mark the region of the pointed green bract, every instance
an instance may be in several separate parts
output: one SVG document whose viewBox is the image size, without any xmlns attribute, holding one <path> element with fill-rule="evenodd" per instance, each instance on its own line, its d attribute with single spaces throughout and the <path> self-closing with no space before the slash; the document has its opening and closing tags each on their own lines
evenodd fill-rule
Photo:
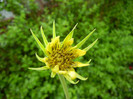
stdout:
<svg viewBox="0 0 133 99">
<path fill-rule="evenodd" d="M 42 26 L 41 27 L 41 32 L 43 39 L 45 46 L 47 46 L 48 42 L 45 35 L 43 31 Z"/>
<path fill-rule="evenodd" d="M 81 79 L 82 80 L 87 80 L 88 78 L 83 77 L 77 73 L 76 74 L 77 78 Z"/>
<path fill-rule="evenodd" d="M 69 82 L 73 84 L 77 84 L 79 81 L 79 80 L 75 82 L 67 75 L 64 75 L 64 76 Z"/>
<path fill-rule="evenodd" d="M 69 34 L 67 35 L 62 44 L 62 46 L 65 42 L 66 41 L 71 39 L 73 35 L 75 29 L 78 24 L 79 23 L 77 23 Z"/>
<path fill-rule="evenodd" d="M 84 49 L 83 50 L 87 51 L 96 43 L 98 39 L 97 38 L 94 42 Z"/>
<path fill-rule="evenodd" d="M 32 31 L 30 28 L 30 30 L 33 36 L 37 43 L 44 53 L 46 55 L 47 55 L 46 52 L 46 50 L 42 44 Z"/>
<path fill-rule="evenodd" d="M 56 36 L 55 27 L 55 21 L 53 21 L 53 38 L 57 37 Z"/>
<path fill-rule="evenodd" d="M 42 58 L 37 55 L 37 53 L 35 53 L 37 59 L 42 62 L 45 62 L 45 58 Z"/>
<path fill-rule="evenodd" d="M 29 68 L 27 69 L 36 70 L 46 70 L 50 68 L 47 66 L 43 66 L 45 67 L 33 68 Z"/>
<path fill-rule="evenodd" d="M 76 48 L 80 48 L 88 39 L 96 29 L 95 29 L 90 33 L 80 42 L 74 47 Z"/>
<path fill-rule="evenodd" d="M 88 64 L 91 62 L 91 58 L 88 62 L 85 63 Z"/>
</svg>

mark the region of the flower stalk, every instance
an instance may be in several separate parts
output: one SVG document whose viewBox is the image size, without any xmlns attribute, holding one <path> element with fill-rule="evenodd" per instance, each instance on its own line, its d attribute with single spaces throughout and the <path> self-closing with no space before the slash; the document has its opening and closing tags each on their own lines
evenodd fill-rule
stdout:
<svg viewBox="0 0 133 99">
<path fill-rule="evenodd" d="M 68 88 L 65 80 L 63 76 L 59 74 L 58 75 L 63 88 L 66 98 L 66 99 L 70 99 L 68 91 Z"/>
</svg>

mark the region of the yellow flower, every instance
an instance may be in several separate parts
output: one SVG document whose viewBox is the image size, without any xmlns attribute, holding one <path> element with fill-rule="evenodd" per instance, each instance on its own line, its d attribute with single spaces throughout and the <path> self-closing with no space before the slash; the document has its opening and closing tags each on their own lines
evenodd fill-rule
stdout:
<svg viewBox="0 0 133 99">
<path fill-rule="evenodd" d="M 80 42 L 75 46 L 72 46 L 74 39 L 72 38 L 75 27 L 76 29 L 77 23 L 75 26 L 72 30 L 66 37 L 63 41 L 64 42 L 60 42 L 60 37 L 58 36 L 56 36 L 55 29 L 55 22 L 53 22 L 53 39 L 52 37 L 51 42 L 48 42 L 42 29 L 42 26 L 41 28 L 41 32 L 43 39 L 45 45 L 42 44 L 31 30 L 31 32 L 36 41 L 46 56 L 43 58 L 40 57 L 36 54 L 37 59 L 42 62 L 46 64 L 47 65 L 39 68 L 30 68 L 28 69 L 37 70 L 44 70 L 51 69 L 51 77 L 53 78 L 57 74 L 63 75 L 68 81 L 74 84 L 78 83 L 78 81 L 75 82 L 74 79 L 78 78 L 79 79 L 84 80 L 88 79 L 83 77 L 77 73 L 76 72 L 74 68 L 79 67 L 81 67 L 88 66 L 90 62 L 89 60 L 87 63 L 83 63 L 75 61 L 72 61 L 76 58 L 79 57 L 84 56 L 89 49 L 95 44 L 98 39 L 97 39 L 91 44 L 87 47 L 81 50 L 82 49 L 79 49 L 86 41 L 95 30 L 95 29 L 89 34 Z"/>
</svg>

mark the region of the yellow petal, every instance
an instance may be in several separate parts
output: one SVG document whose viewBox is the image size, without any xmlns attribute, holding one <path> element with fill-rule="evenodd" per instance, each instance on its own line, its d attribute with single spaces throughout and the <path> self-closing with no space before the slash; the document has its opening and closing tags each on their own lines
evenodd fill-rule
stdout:
<svg viewBox="0 0 133 99">
<path fill-rule="evenodd" d="M 77 84 L 79 81 L 79 80 L 75 82 L 73 81 L 69 75 L 64 75 L 64 76 L 69 82 L 73 84 Z"/>
<path fill-rule="evenodd" d="M 71 66 L 74 67 L 84 67 L 89 65 L 91 64 L 86 64 L 88 63 L 84 64 L 80 62 L 74 62 L 75 64 Z"/>
<path fill-rule="evenodd" d="M 66 37 L 62 43 L 63 46 L 64 44 L 64 43 L 72 38 L 73 34 L 75 29 L 78 24 L 76 24 L 72 30 Z"/>
<path fill-rule="evenodd" d="M 54 78 L 56 74 L 55 72 L 51 72 L 51 78 Z"/>
<path fill-rule="evenodd" d="M 76 75 L 75 71 L 69 71 L 68 73 L 72 80 L 76 79 Z"/>
<path fill-rule="evenodd" d="M 66 41 L 63 46 L 63 47 L 67 46 L 71 46 L 73 44 L 74 40 L 72 37 L 71 39 Z"/>
<path fill-rule="evenodd" d="M 58 74 L 66 74 L 68 72 L 66 71 L 60 71 L 62 70 L 58 71 Z"/>
<path fill-rule="evenodd" d="M 68 45 L 71 46 L 73 44 L 74 40 L 73 38 L 68 41 Z"/>
<path fill-rule="evenodd" d="M 36 70 L 46 70 L 50 68 L 47 66 L 43 66 L 45 67 L 33 68 L 29 68 L 27 69 Z"/>
<path fill-rule="evenodd" d="M 76 72 L 76 77 L 82 80 L 87 80 L 88 78 L 83 77 L 77 73 Z"/>
<path fill-rule="evenodd" d="M 49 55 L 52 51 L 51 44 L 49 42 L 46 48 L 46 51 Z"/>
<path fill-rule="evenodd" d="M 59 69 L 59 66 L 57 64 L 53 69 L 52 67 L 52 72 L 54 72 L 58 73 Z"/>
<path fill-rule="evenodd" d="M 50 44 L 51 44 L 51 46 L 52 50 L 56 49 L 60 47 L 60 42 L 59 37 L 60 36 L 56 37 L 53 39 L 52 40 Z"/>
<path fill-rule="evenodd" d="M 83 56 L 86 54 L 86 51 L 78 49 L 74 49 L 73 52 L 76 57 Z"/>
<path fill-rule="evenodd" d="M 72 39 L 67 41 L 63 44 L 62 49 L 64 52 L 71 51 L 69 50 L 74 49 L 70 46 L 73 44 L 74 39 L 72 37 Z"/>
</svg>

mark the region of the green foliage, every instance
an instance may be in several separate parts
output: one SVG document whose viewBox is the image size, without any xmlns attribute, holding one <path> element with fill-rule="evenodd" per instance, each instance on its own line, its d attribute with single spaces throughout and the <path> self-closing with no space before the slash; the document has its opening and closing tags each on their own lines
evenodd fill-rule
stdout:
<svg viewBox="0 0 133 99">
<path fill-rule="evenodd" d="M 113 1 L 105 0 L 82 0 L 64 1 L 58 0 L 52 1 L 48 1 L 48 6 L 45 7 L 43 14 L 39 15 L 37 13 L 39 10 L 37 4 L 32 0 L 25 1 L 17 0 L 8 0 L 7 5 L 4 9 L 14 12 L 15 16 L 14 20 L 4 23 L 0 24 L 0 76 L 0 99 L 47 99 L 63 99 L 64 95 L 63 90 L 58 77 L 53 78 L 55 79 L 50 78 L 50 71 L 32 71 L 27 68 L 32 67 L 40 67 L 45 65 L 37 60 L 35 56 L 36 51 L 40 56 L 44 56 L 29 30 L 31 28 L 34 32 L 37 37 L 42 41 L 41 36 L 40 26 L 42 26 L 45 34 L 49 42 L 52 36 L 52 24 L 54 19 L 56 23 L 56 33 L 61 36 L 61 41 L 69 33 L 76 23 L 79 23 L 75 30 L 74 35 L 75 45 L 78 43 L 94 29 L 96 28 L 96 30 L 90 38 L 82 47 L 83 48 L 90 45 L 95 39 L 99 38 L 98 42 L 90 49 L 84 57 L 79 59 L 81 62 L 86 62 L 90 59 L 92 59 L 91 66 L 77 69 L 78 73 L 86 77 L 88 77 L 88 81 L 81 81 L 76 85 L 69 84 L 69 90 L 71 99 L 89 99 L 87 98 L 96 99 L 129 99 L 133 98 L 133 70 L 129 70 L 129 66 L 133 64 L 133 12 L 132 8 L 133 6 L 133 0 L 111 0 Z M 4 4 L 1 5 L 4 7 Z"/>
</svg>

